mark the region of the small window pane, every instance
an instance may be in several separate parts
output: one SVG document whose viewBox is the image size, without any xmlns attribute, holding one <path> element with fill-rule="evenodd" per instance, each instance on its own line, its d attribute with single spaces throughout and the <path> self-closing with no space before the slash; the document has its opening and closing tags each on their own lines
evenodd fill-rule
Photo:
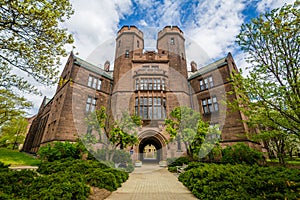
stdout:
<svg viewBox="0 0 300 200">
<path fill-rule="evenodd" d="M 92 98 L 90 97 L 88 97 L 87 102 L 90 103 L 92 102 Z"/>
<path fill-rule="evenodd" d="M 91 87 L 92 87 L 92 85 L 93 77 L 91 76 L 89 76 L 88 82 L 88 86 Z"/>
<path fill-rule="evenodd" d="M 214 110 L 217 111 L 219 110 L 218 104 L 216 102 L 214 105 Z"/>
<path fill-rule="evenodd" d="M 99 78 L 98 81 L 97 90 L 100 90 L 101 88 L 101 84 L 102 82 Z"/>
<path fill-rule="evenodd" d="M 96 89 L 97 81 L 97 79 L 95 78 L 93 78 L 93 83 L 92 87 L 95 89 Z"/>
<path fill-rule="evenodd" d="M 217 98 L 215 97 L 213 97 L 213 102 L 216 103 L 217 102 Z"/>
</svg>

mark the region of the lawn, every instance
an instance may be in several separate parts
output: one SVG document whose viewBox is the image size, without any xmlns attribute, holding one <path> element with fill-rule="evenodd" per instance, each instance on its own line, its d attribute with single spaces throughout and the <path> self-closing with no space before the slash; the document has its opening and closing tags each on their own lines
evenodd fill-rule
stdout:
<svg viewBox="0 0 300 200">
<path fill-rule="evenodd" d="M 0 161 L 6 164 L 10 164 L 12 166 L 19 166 L 23 165 L 30 166 L 36 166 L 40 164 L 40 160 L 37 159 L 23 152 L 20 152 L 16 150 L 12 150 L 3 148 L 0 148 Z"/>
<path fill-rule="evenodd" d="M 286 158 L 285 160 L 287 164 L 296 165 L 300 166 L 300 158 L 298 157 L 293 157 L 295 158 L 290 159 L 292 158 Z M 279 163 L 279 160 L 277 159 L 268 159 L 267 162 L 272 163 Z"/>
</svg>

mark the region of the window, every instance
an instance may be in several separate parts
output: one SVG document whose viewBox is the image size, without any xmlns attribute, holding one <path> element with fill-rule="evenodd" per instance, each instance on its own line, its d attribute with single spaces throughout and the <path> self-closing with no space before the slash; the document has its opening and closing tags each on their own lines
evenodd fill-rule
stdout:
<svg viewBox="0 0 300 200">
<path fill-rule="evenodd" d="M 170 44 L 173 45 L 175 44 L 174 38 L 172 37 L 170 41 Z"/>
<path fill-rule="evenodd" d="M 136 97 L 135 102 L 135 113 L 139 115 L 142 119 L 161 119 L 165 118 L 166 114 L 166 100 L 165 98 L 155 97 L 154 98 L 150 97 L 139 97 L 141 98 Z"/>
<path fill-rule="evenodd" d="M 91 76 L 89 76 L 88 82 L 88 86 L 91 87 L 92 87 L 93 77 Z"/>
<path fill-rule="evenodd" d="M 89 95 L 86 103 L 86 112 L 93 112 L 95 110 L 96 104 L 97 99 L 90 96 Z"/>
<path fill-rule="evenodd" d="M 216 96 L 215 96 L 205 99 L 202 100 L 202 106 L 204 114 L 210 114 L 208 113 L 218 112 L 219 110 L 219 108 Z"/>
<path fill-rule="evenodd" d="M 162 79 L 162 90 L 165 90 L 165 79 Z"/>
<path fill-rule="evenodd" d="M 139 90 L 139 79 L 136 79 L 135 82 L 135 90 Z"/>
<path fill-rule="evenodd" d="M 101 79 L 99 79 L 95 77 L 90 75 L 88 79 L 88 86 L 98 90 L 102 89 L 101 88 L 101 83 L 102 83 Z"/>
<path fill-rule="evenodd" d="M 137 39 L 137 48 L 139 48 L 139 41 Z"/>
<path fill-rule="evenodd" d="M 119 40 L 118 45 L 119 48 L 121 45 L 121 40 Z"/>
<path fill-rule="evenodd" d="M 209 87 L 213 87 L 214 85 L 213 80 L 211 75 L 209 78 L 208 76 Z"/>
<path fill-rule="evenodd" d="M 152 84 L 153 79 L 149 79 L 149 83 L 148 87 L 149 85 L 148 89 L 151 90 L 153 89 Z"/>
<path fill-rule="evenodd" d="M 136 79 L 135 82 L 135 90 L 165 90 L 165 79 L 155 78 L 142 78 L 140 79 Z"/>
<path fill-rule="evenodd" d="M 129 58 L 129 50 L 126 50 L 125 53 L 125 58 Z"/>
<path fill-rule="evenodd" d="M 101 89 L 101 85 L 102 81 L 99 79 L 98 78 L 97 90 L 100 90 Z"/>
<path fill-rule="evenodd" d="M 201 92 L 203 90 L 207 90 L 205 89 L 211 88 L 215 85 L 214 84 L 212 76 L 209 76 L 209 77 L 201 79 L 201 80 L 199 81 L 200 87 Z"/>
<path fill-rule="evenodd" d="M 219 111 L 219 106 L 218 105 L 217 98 L 215 96 L 213 97 L 212 98 L 214 110 L 215 111 Z"/>
</svg>

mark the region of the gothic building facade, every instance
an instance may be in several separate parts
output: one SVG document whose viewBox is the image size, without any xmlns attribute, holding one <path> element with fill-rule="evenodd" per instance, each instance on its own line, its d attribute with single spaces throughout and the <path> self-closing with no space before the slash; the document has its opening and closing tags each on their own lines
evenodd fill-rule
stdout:
<svg viewBox="0 0 300 200">
<path fill-rule="evenodd" d="M 245 133 L 249 132 L 247 125 L 243 122 L 244 116 L 239 112 L 232 112 L 226 105 L 226 101 L 232 101 L 239 97 L 234 93 L 231 83 L 230 76 L 233 72 L 238 70 L 230 53 L 225 57 L 199 69 L 192 63 L 192 70 L 188 72 L 186 54 L 184 33 L 176 26 L 167 26 L 157 34 L 157 51 L 145 51 L 143 33 L 134 26 L 124 26 L 118 32 L 116 39 L 114 67 L 113 71 L 109 70 L 109 63 L 102 69 L 79 58 L 71 53 L 63 71 L 54 97 L 49 100 L 45 98 L 34 121 L 31 126 L 22 149 L 27 152 L 36 153 L 40 146 L 56 141 L 76 141 L 79 133 L 86 133 L 89 128 L 86 121 L 87 113 L 104 106 L 117 118 L 123 110 L 139 116 L 143 119 L 143 126 L 138 129 L 138 135 L 139 143 L 132 148 L 134 160 L 143 160 L 153 155 L 150 159 L 158 161 L 168 158 L 181 156 L 184 152 L 180 141 L 168 142 L 169 137 L 164 128 L 164 120 L 176 106 L 187 106 L 201 113 L 203 119 L 213 125 L 218 124 L 221 131 L 221 145 L 228 145 L 238 142 L 244 142 L 251 146 L 259 145 L 248 139 Z"/>
</svg>

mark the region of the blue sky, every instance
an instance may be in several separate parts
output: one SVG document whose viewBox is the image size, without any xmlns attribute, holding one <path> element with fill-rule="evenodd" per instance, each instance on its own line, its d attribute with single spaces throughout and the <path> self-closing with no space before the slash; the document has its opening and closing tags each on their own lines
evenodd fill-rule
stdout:
<svg viewBox="0 0 300 200">
<path fill-rule="evenodd" d="M 118 29 L 125 25 L 134 25 L 144 32 L 146 50 L 149 49 L 155 49 L 157 32 L 167 25 L 177 25 L 183 30 L 186 40 L 186 50 L 188 63 L 193 60 L 200 66 L 212 61 L 226 56 L 227 52 L 231 52 L 239 68 L 244 68 L 246 64 L 244 59 L 245 55 L 241 52 L 235 42 L 235 36 L 239 33 L 241 25 L 250 21 L 250 19 L 260 14 L 288 3 L 293 3 L 295 0 L 193 0 L 189 1 L 185 0 L 71 0 L 75 13 L 70 19 L 61 25 L 69 30 L 68 31 L 74 35 L 75 42 L 73 45 L 76 47 L 73 51 L 80 57 L 98 66 L 102 67 L 104 62 L 108 60 L 113 64 L 115 39 Z M 26 95 L 26 97 L 34 103 L 34 108 L 29 111 L 29 115 L 35 114 L 42 101 L 43 98 L 39 96 Z M 52 98 L 57 86 L 47 87 L 39 84 L 39 88 L 46 97 Z M 64 58 L 60 69 L 63 69 L 66 59 Z M 72 46 L 66 46 L 69 53 L 72 49 Z"/>
</svg>

